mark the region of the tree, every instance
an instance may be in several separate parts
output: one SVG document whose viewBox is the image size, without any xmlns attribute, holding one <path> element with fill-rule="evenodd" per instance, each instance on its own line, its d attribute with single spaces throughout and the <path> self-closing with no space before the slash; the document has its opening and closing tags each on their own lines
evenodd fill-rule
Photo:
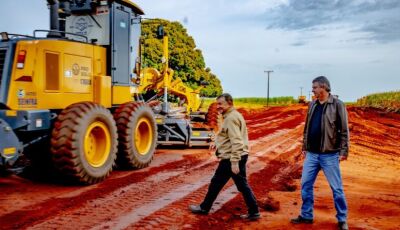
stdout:
<svg viewBox="0 0 400 230">
<path fill-rule="evenodd" d="M 168 48 L 169 50 L 169 67 L 174 70 L 174 78 L 180 78 L 185 84 L 194 89 L 197 89 L 202 81 L 209 83 L 201 90 L 201 94 L 207 97 L 214 97 L 220 95 L 222 91 L 221 83 L 217 76 L 211 72 L 211 69 L 206 66 L 201 50 L 197 48 L 194 39 L 188 35 L 187 31 L 180 22 L 172 22 L 161 19 L 157 19 L 155 20 L 147 20 L 142 22 L 142 35 L 144 39 L 143 54 L 143 67 L 150 67 L 155 68 L 161 71 L 163 66 L 161 61 L 163 54 L 162 43 L 162 39 L 157 38 L 157 32 L 158 26 L 163 25 L 165 33 L 169 38 Z"/>
</svg>

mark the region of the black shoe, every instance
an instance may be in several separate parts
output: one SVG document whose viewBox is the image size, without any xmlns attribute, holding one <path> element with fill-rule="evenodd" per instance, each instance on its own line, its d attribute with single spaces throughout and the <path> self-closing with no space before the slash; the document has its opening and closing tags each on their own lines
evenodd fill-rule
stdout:
<svg viewBox="0 0 400 230">
<path fill-rule="evenodd" d="M 347 222 L 343 221 L 345 222 L 338 222 L 338 229 L 341 230 L 348 230 L 349 228 Z"/>
<path fill-rule="evenodd" d="M 247 220 L 252 220 L 250 221 L 254 220 L 257 220 L 261 218 L 261 217 L 260 213 L 256 213 L 252 214 L 244 214 L 240 215 L 241 218 Z"/>
<path fill-rule="evenodd" d="M 296 224 L 300 224 L 304 223 L 307 224 L 311 224 L 313 223 L 313 219 L 306 219 L 299 215 L 297 218 L 291 219 L 291 223 Z"/>
<path fill-rule="evenodd" d="M 189 205 L 189 208 L 192 213 L 197 214 L 204 214 L 204 215 L 208 214 L 208 211 L 201 208 L 200 205 Z"/>
</svg>

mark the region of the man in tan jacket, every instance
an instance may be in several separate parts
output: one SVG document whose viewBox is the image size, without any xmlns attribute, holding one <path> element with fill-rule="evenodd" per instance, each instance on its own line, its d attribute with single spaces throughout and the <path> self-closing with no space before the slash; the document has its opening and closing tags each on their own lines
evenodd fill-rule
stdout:
<svg viewBox="0 0 400 230">
<path fill-rule="evenodd" d="M 216 150 L 216 154 L 220 161 L 217 169 L 210 183 L 207 194 L 203 202 L 199 205 L 190 205 L 189 208 L 194 214 L 207 214 L 219 193 L 231 177 L 234 181 L 238 189 L 242 194 L 248 209 L 248 213 L 240 216 L 244 219 L 253 220 L 259 219 L 260 215 L 256 199 L 246 179 L 246 164 L 248 157 L 249 148 L 247 127 L 243 117 L 233 106 L 233 100 L 230 94 L 225 93 L 217 98 L 218 111 L 223 115 L 224 120 L 221 128 L 216 137 L 215 146 L 214 144 L 209 147 L 213 150 Z"/>
</svg>

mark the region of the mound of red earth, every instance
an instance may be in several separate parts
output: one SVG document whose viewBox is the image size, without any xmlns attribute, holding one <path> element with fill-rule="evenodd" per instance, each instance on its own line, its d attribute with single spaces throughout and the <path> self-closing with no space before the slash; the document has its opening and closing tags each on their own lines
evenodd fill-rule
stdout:
<svg viewBox="0 0 400 230">
<path fill-rule="evenodd" d="M 148 168 L 132 171 L 114 171 L 110 178 L 99 184 L 86 187 L 67 185 L 51 180 L 34 181 L 14 176 L 0 179 L 0 188 L 2 192 L 0 199 L 0 229 L 55 229 L 64 227 L 80 229 L 92 228 L 97 229 L 336 229 L 335 211 L 330 189 L 321 171 L 315 186 L 315 221 L 314 225 L 300 226 L 290 224 L 289 220 L 299 214 L 301 202 L 300 193 L 300 180 L 303 160 L 300 153 L 303 128 L 307 107 L 303 106 L 291 106 L 289 107 L 273 107 L 249 111 L 241 110 L 248 124 L 251 150 L 248 166 L 249 182 L 256 196 L 261 209 L 262 219 L 252 222 L 241 221 L 239 215 L 247 211 L 242 198 L 231 181 L 225 187 L 218 198 L 211 213 L 206 216 L 193 215 L 187 210 L 187 205 L 201 202 L 207 190 L 208 184 L 218 163 L 214 156 L 206 149 L 158 149 L 153 163 Z M 351 140 L 349 159 L 341 164 L 344 187 L 349 207 L 349 226 L 353 229 L 395 229 L 399 226 L 400 206 L 400 115 L 366 108 L 349 107 L 349 113 Z"/>
</svg>

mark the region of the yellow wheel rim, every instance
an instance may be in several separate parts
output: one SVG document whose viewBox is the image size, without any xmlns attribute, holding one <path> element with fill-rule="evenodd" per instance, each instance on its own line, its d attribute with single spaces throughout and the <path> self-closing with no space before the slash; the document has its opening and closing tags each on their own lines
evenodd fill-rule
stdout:
<svg viewBox="0 0 400 230">
<path fill-rule="evenodd" d="M 152 127 L 150 122 L 148 118 L 140 118 L 135 128 L 134 143 L 137 150 L 140 155 L 146 155 L 150 149 L 153 141 L 153 136 Z"/>
<path fill-rule="evenodd" d="M 86 159 L 89 164 L 94 167 L 101 167 L 106 161 L 109 155 L 110 151 L 111 141 L 111 137 L 110 132 L 108 128 L 104 123 L 99 121 L 94 121 L 88 128 L 85 135 L 84 144 L 84 151 Z"/>
</svg>

